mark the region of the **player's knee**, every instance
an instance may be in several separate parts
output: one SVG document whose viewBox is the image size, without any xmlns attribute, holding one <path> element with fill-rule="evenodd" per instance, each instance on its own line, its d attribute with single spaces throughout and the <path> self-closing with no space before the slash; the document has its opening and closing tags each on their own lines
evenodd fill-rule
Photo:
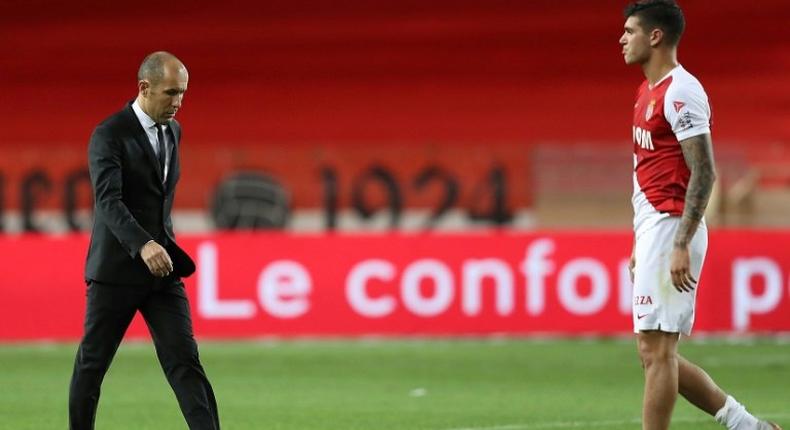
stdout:
<svg viewBox="0 0 790 430">
<path fill-rule="evenodd" d="M 640 348 L 639 354 L 643 369 L 648 369 L 655 364 L 659 364 L 666 361 L 669 357 L 664 354 L 662 354 L 654 349 L 644 348 Z"/>
<path fill-rule="evenodd" d="M 665 363 L 677 359 L 675 349 L 670 345 L 660 339 L 650 338 L 644 338 L 640 337 L 638 344 L 638 351 L 640 359 L 642 363 L 642 367 L 646 369 L 657 363 Z"/>
</svg>

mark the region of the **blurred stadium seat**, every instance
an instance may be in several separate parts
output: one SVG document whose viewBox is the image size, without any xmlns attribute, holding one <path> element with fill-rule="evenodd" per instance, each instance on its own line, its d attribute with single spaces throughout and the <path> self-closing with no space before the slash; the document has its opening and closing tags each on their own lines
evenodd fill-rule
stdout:
<svg viewBox="0 0 790 430">
<path fill-rule="evenodd" d="M 209 194 L 225 176 L 241 171 L 269 172 L 290 193 L 295 227 L 327 224 L 327 179 L 336 179 L 338 225 L 361 229 L 379 224 L 358 219 L 352 203 L 353 182 L 372 166 L 385 166 L 403 196 L 403 225 L 425 225 L 414 220 L 414 211 L 439 210 L 448 197 L 438 179 L 417 190 L 413 182 L 424 169 L 440 169 L 457 184 L 459 194 L 446 214 L 462 213 L 451 222 L 448 214 L 432 226 L 466 228 L 474 225 L 472 192 L 494 166 L 503 166 L 507 187 L 505 206 L 514 213 L 513 226 L 615 224 L 626 225 L 630 214 L 627 206 L 630 103 L 641 75 L 621 62 L 617 40 L 622 23 L 618 8 L 580 0 L 567 2 L 401 1 L 366 2 L 240 1 L 218 11 L 179 1 L 163 4 L 161 15 L 151 16 L 123 4 L 89 1 L 81 9 L 42 1 L 9 3 L 0 19 L 1 37 L 15 52 L 0 59 L 0 84 L 6 101 L 0 107 L 4 135 L 0 145 L 0 196 L 8 230 L 19 231 L 26 222 L 20 214 L 24 181 L 39 171 L 52 183 L 33 202 L 37 217 L 43 209 L 63 213 L 68 186 L 73 187 L 76 209 L 89 209 L 90 199 L 83 183 L 69 185 L 68 178 L 84 169 L 86 140 L 95 124 L 135 95 L 134 72 L 143 55 L 155 49 L 170 49 L 185 61 L 193 79 L 179 120 L 184 124 L 184 172 L 176 204 L 179 214 L 203 212 L 203 222 L 183 224 L 198 230 L 210 228 Z M 739 1 L 689 2 L 685 13 L 693 20 L 681 52 L 681 62 L 703 80 L 713 101 L 715 146 L 720 154 L 734 147 L 746 161 L 743 171 L 758 172 L 753 191 L 770 201 L 787 199 L 790 131 L 787 102 L 790 53 L 782 24 L 790 19 L 785 0 L 767 0 L 747 9 Z M 378 213 L 388 211 L 388 196 L 380 186 L 370 186 L 365 198 Z M 763 209 L 744 217 L 721 217 L 726 223 L 773 224 Z M 42 219 L 45 232 L 83 225 L 54 217 L 56 225 Z M 589 202 L 603 203 L 612 216 L 602 216 Z M 142 19 L 150 32 L 131 38 Z M 609 181 L 596 187 L 596 178 Z"/>
</svg>

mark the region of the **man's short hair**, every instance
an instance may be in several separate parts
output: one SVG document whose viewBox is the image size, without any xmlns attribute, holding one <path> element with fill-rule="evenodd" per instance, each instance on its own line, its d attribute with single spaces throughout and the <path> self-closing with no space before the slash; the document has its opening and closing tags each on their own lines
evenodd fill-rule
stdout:
<svg viewBox="0 0 790 430">
<path fill-rule="evenodd" d="M 146 56 L 139 68 L 137 76 L 138 81 L 144 80 L 148 80 L 151 84 L 155 84 L 163 79 L 165 74 L 164 66 L 167 61 L 175 58 L 172 54 L 162 51 L 157 51 Z"/>
<path fill-rule="evenodd" d="M 673 46 L 677 46 L 685 28 L 685 19 L 681 9 L 675 0 L 640 0 L 630 3 L 624 10 L 624 18 L 634 16 L 638 17 L 641 25 L 645 30 L 650 31 L 657 28 L 662 30 L 668 43 Z"/>
</svg>

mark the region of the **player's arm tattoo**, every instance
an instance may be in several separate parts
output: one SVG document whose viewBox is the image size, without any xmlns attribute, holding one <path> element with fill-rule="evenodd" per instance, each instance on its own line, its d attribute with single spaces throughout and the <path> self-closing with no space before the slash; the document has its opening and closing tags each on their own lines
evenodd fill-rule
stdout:
<svg viewBox="0 0 790 430">
<path fill-rule="evenodd" d="M 703 216 L 709 200 L 716 177 L 710 133 L 687 138 L 680 143 L 685 161 L 691 173 L 685 198 L 685 206 L 679 228 L 674 239 L 674 247 L 686 247 L 691 240 Z"/>
</svg>

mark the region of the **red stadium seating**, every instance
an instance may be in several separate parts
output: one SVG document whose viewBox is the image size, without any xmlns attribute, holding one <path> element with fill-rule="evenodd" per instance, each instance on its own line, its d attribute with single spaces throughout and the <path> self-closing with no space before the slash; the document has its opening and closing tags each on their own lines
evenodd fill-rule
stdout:
<svg viewBox="0 0 790 430">
<path fill-rule="evenodd" d="M 77 5 L 36 0 L 7 2 L 0 18 L 0 39 L 7 48 L 0 58 L 0 124 L 2 128 L 0 174 L 5 175 L 9 208 L 16 207 L 19 177 L 38 165 L 56 178 L 83 164 L 86 141 L 94 125 L 135 96 L 135 69 L 146 54 L 159 48 L 174 52 L 189 66 L 191 82 L 179 120 L 184 124 L 185 160 L 192 154 L 195 164 L 212 164 L 216 149 L 268 153 L 272 159 L 254 161 L 255 166 L 273 165 L 286 172 L 299 170 L 303 157 L 330 146 L 330 159 L 343 158 L 374 146 L 387 153 L 409 145 L 413 163 L 395 173 L 406 174 L 438 152 L 449 153 L 460 145 L 501 146 L 506 153 L 538 143 L 557 144 L 629 145 L 631 102 L 642 73 L 623 64 L 618 43 L 623 21 L 619 10 L 626 2 L 554 1 L 391 0 L 370 2 L 254 1 L 226 1 L 218 8 L 178 0 L 143 9 L 126 3 L 87 1 Z M 714 113 L 714 134 L 717 145 L 744 145 L 753 159 L 759 159 L 761 143 L 790 141 L 788 110 L 790 52 L 784 23 L 790 22 L 790 7 L 785 0 L 765 0 L 758 2 L 697 0 L 683 2 L 689 24 L 680 52 L 681 63 L 703 81 L 711 97 Z M 205 183 L 191 182 L 179 200 L 191 207 L 204 205 L 205 195 L 187 190 L 207 188 Z M 284 178 L 295 189 L 307 187 L 314 177 Z M 297 205 L 315 205 L 316 197 L 299 195 Z M 211 171 L 201 180 L 215 182 L 223 173 Z M 298 146 L 298 158 L 279 152 Z M 519 191 L 518 204 L 528 204 L 530 196 Z M 489 165 L 472 166 L 477 173 Z"/>
<path fill-rule="evenodd" d="M 233 1 L 218 7 L 202 7 L 193 2 L 170 2 L 146 9 L 121 2 L 79 2 L 84 7 L 40 1 L 6 3 L 0 22 L 7 54 L 0 57 L 4 103 L 0 107 L 4 146 L 28 141 L 37 145 L 84 144 L 94 124 L 135 95 L 135 70 L 145 53 L 163 48 L 178 54 L 190 68 L 191 85 L 181 117 L 189 144 L 230 145 L 278 143 L 403 144 L 509 141 L 625 141 L 629 139 L 630 101 L 641 77 L 639 70 L 623 66 L 618 44 L 622 23 L 620 8 L 625 2 L 557 1 L 496 1 L 446 0 L 427 2 L 411 0 L 325 2 L 299 1 Z M 784 23 L 790 21 L 790 7 L 785 0 L 765 0 L 755 4 L 731 0 L 684 1 L 689 25 L 679 56 L 684 65 L 703 80 L 713 101 L 717 139 L 724 141 L 771 141 L 790 138 L 787 101 L 790 54 Z"/>
</svg>

